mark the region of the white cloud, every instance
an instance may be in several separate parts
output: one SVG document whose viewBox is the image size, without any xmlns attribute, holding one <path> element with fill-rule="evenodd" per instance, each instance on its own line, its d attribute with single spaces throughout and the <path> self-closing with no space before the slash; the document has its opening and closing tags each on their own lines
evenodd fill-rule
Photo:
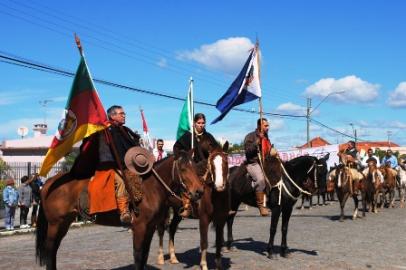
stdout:
<svg viewBox="0 0 406 270">
<path fill-rule="evenodd" d="M 406 82 L 401 82 L 397 87 L 390 95 L 388 99 L 388 104 L 393 107 L 406 107 Z"/>
<path fill-rule="evenodd" d="M 370 102 L 374 100 L 378 97 L 378 89 L 381 87 L 377 84 L 373 84 L 363 80 L 353 75 L 351 75 L 339 79 L 331 78 L 325 78 L 321 79 L 312 85 L 306 88 L 305 95 L 312 97 L 325 97 L 331 95 L 329 98 L 337 101 L 350 103 L 359 102 Z M 341 92 L 344 91 L 344 93 L 336 94 L 331 94 L 337 92 Z"/>
<path fill-rule="evenodd" d="M 165 58 L 161 58 L 157 63 L 158 66 L 162 68 L 164 68 L 168 66 L 167 59 Z"/>
<path fill-rule="evenodd" d="M 0 105 L 9 105 L 17 103 L 23 100 L 27 99 L 27 91 L 19 91 L 15 90 L 17 91 L 9 91 L 0 93 Z"/>
<path fill-rule="evenodd" d="M 194 61 L 205 66 L 209 69 L 219 70 L 233 75 L 239 71 L 249 55 L 249 50 L 255 46 L 247 37 L 231 37 L 231 38 L 219 40 L 211 44 L 205 44 L 196 49 L 180 52 L 178 55 L 178 59 Z"/>
<path fill-rule="evenodd" d="M 306 107 L 301 106 L 293 103 L 292 102 L 288 102 L 286 103 L 280 104 L 276 109 L 276 111 L 287 114 L 298 115 L 302 115 L 300 116 L 306 115 Z"/>
</svg>

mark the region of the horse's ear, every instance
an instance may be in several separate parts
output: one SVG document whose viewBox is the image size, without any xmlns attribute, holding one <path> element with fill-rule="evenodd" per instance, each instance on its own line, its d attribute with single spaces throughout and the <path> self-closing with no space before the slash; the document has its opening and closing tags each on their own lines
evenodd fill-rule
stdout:
<svg viewBox="0 0 406 270">
<path fill-rule="evenodd" d="M 227 140 L 223 145 L 222 150 L 223 148 L 223 152 L 227 152 L 229 148 L 229 143 Z"/>
<path fill-rule="evenodd" d="M 322 159 L 326 161 L 329 159 L 330 153 L 327 153 Z"/>
</svg>

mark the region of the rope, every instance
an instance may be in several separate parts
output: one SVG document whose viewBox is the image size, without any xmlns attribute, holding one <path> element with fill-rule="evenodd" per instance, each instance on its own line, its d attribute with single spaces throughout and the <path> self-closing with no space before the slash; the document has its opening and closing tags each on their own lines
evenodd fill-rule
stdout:
<svg viewBox="0 0 406 270">
<path fill-rule="evenodd" d="M 180 201 L 182 201 L 182 199 L 177 195 L 175 193 L 163 180 L 159 175 L 153 167 L 152 169 L 152 171 L 159 181 L 171 195 Z M 174 180 L 174 170 L 176 162 L 175 160 L 174 165 L 172 171 L 172 177 Z M 180 175 L 179 176 L 180 178 Z"/>
<path fill-rule="evenodd" d="M 284 166 L 283 167 L 283 163 L 281 163 L 281 167 L 282 167 L 284 173 L 290 181 L 300 192 L 305 194 L 308 195 L 312 195 L 312 194 L 304 190 L 293 181 L 287 172 Z"/>
</svg>

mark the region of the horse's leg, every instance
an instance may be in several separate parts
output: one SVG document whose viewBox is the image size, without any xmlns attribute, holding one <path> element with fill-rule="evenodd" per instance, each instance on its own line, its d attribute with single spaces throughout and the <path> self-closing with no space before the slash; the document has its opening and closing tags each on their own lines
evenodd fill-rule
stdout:
<svg viewBox="0 0 406 270">
<path fill-rule="evenodd" d="M 209 217 L 206 212 L 201 211 L 203 212 L 198 213 L 200 214 L 199 219 L 200 239 L 201 258 L 200 265 L 202 270 L 208 270 L 207 263 L 207 258 L 208 238 L 208 232 L 209 222 Z"/>
<path fill-rule="evenodd" d="M 159 244 L 157 260 L 157 264 L 160 265 L 164 265 L 164 258 L 163 245 L 163 241 L 165 230 L 165 226 L 164 222 L 157 226 L 157 231 L 159 239 Z"/>
<path fill-rule="evenodd" d="M 306 196 L 305 194 L 302 194 L 301 198 L 302 200 L 301 206 L 298 208 L 301 210 L 305 209 L 304 208 L 305 195 Z"/>
<path fill-rule="evenodd" d="M 282 238 L 280 255 L 283 257 L 287 257 L 287 240 L 288 226 L 292 211 L 293 206 L 288 205 L 282 209 L 282 229 L 281 227 L 282 234 Z"/>
<path fill-rule="evenodd" d="M 313 196 L 312 195 L 308 195 L 309 203 L 309 209 L 312 209 L 313 204 L 312 203 Z"/>
<path fill-rule="evenodd" d="M 174 239 L 178 226 L 182 219 L 182 218 L 178 213 L 177 209 L 174 210 L 173 218 L 170 224 L 169 229 L 169 248 L 168 246 L 170 257 L 170 263 L 173 264 L 178 264 L 179 262 L 176 256 L 175 252 Z"/>
<path fill-rule="evenodd" d="M 146 266 L 148 259 L 150 247 L 155 229 L 155 228 L 148 227 L 145 237 L 144 246 L 142 257 L 142 265 Z"/>
<path fill-rule="evenodd" d="M 358 216 L 358 206 L 359 202 L 358 198 L 356 194 L 354 194 L 352 195 L 354 202 L 354 210 L 352 218 L 354 221 Z"/>
<path fill-rule="evenodd" d="M 235 211 L 235 213 L 230 214 L 227 218 L 227 234 L 226 251 L 232 251 L 232 244 L 234 240 L 233 237 L 233 224 L 237 211 Z M 239 207 L 241 203 L 241 201 L 237 201 L 233 202 L 231 198 L 231 209 L 239 209 Z"/>
<path fill-rule="evenodd" d="M 281 207 L 279 206 L 274 206 L 276 207 L 272 207 L 271 216 L 270 234 L 269 238 L 268 247 L 267 245 L 268 258 L 272 259 L 272 256 L 274 244 L 274 238 L 276 233 L 277 227 L 278 222 L 281 211 Z"/>
<path fill-rule="evenodd" d="M 216 269 L 223 269 L 222 264 L 222 253 L 221 255 L 222 248 L 224 241 L 224 228 L 226 221 L 227 215 L 228 210 L 226 209 L 227 210 L 222 212 L 224 213 L 220 213 L 218 210 L 219 213 L 215 213 L 214 216 L 214 222 L 216 229 L 216 256 L 215 254 L 216 260 L 215 258 L 216 265 Z M 219 209 L 222 206 L 218 205 L 217 205 Z"/>
<path fill-rule="evenodd" d="M 393 188 L 390 193 L 390 207 L 393 208 L 395 207 L 394 203 L 395 199 L 395 188 Z"/>
<path fill-rule="evenodd" d="M 226 252 L 229 251 L 231 251 L 233 249 L 232 246 L 233 240 L 234 242 L 233 235 L 233 224 L 235 217 L 237 213 L 232 213 L 234 214 L 229 215 L 227 219 L 227 241 L 225 247 L 226 245 Z"/>
<path fill-rule="evenodd" d="M 147 225 L 143 222 L 139 222 L 136 224 L 133 223 L 132 227 L 133 233 L 133 247 L 134 269 L 137 270 L 144 270 L 145 266 L 143 263 L 145 248 L 145 242 L 147 231 L 146 232 L 146 227 Z"/>
<path fill-rule="evenodd" d="M 365 217 L 367 209 L 367 192 L 365 191 L 363 192 L 361 192 L 362 200 L 363 211 L 362 216 Z"/>
<path fill-rule="evenodd" d="M 349 196 L 349 193 L 347 192 L 344 194 L 342 194 L 338 195 L 340 202 L 340 209 L 341 211 L 340 216 L 340 220 L 341 222 L 344 221 L 344 210 L 345 204 Z M 341 196 L 341 201 L 340 199 Z"/>
</svg>

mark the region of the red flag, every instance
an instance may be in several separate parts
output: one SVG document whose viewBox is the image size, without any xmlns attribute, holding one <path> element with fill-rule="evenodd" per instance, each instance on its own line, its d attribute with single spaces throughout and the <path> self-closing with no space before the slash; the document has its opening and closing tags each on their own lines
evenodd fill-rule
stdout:
<svg viewBox="0 0 406 270">
<path fill-rule="evenodd" d="M 145 118 L 144 114 L 142 109 L 141 108 L 141 113 L 142 121 L 143 129 L 144 133 L 148 133 L 148 128 Z"/>
<path fill-rule="evenodd" d="M 46 176 L 53 165 L 70 151 L 75 143 L 106 127 L 107 116 L 95 88 L 86 63 L 85 59 L 82 54 L 79 66 L 76 73 L 68 100 L 64 112 L 62 120 L 59 124 L 57 132 L 48 151 L 44 160 L 39 175 Z"/>
</svg>

